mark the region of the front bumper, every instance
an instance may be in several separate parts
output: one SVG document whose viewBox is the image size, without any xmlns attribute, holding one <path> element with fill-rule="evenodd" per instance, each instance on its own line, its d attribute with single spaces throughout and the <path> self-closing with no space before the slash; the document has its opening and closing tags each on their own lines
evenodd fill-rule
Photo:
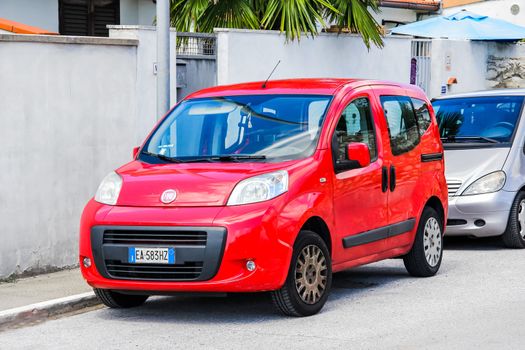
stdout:
<svg viewBox="0 0 525 350">
<path fill-rule="evenodd" d="M 449 208 L 446 232 L 446 236 L 473 236 L 478 237 L 499 236 L 505 231 L 511 207 L 517 192 L 500 191 L 486 194 L 466 196 L 459 196 L 449 197 Z"/>
<path fill-rule="evenodd" d="M 284 230 L 293 228 L 280 228 L 278 212 L 279 199 L 273 204 L 265 203 L 233 207 L 153 208 L 129 207 L 111 207 L 92 201 L 86 206 L 81 220 L 80 249 L 81 272 L 91 287 L 127 291 L 139 291 L 150 294 L 172 292 L 239 292 L 275 290 L 284 285 L 292 252 L 292 244 L 276 236 L 278 231 L 281 235 Z M 147 269 L 151 273 L 140 279 L 142 271 L 131 267 L 127 274 L 115 274 L 115 265 L 127 263 L 127 250 L 130 245 L 124 242 L 104 241 L 104 231 L 117 232 L 135 228 L 145 233 L 164 230 L 177 231 L 199 230 L 207 233 L 208 240 L 205 246 L 174 245 L 176 259 L 175 263 L 188 271 L 190 265 L 195 275 L 185 275 L 181 278 L 176 277 L 180 270 L 171 270 L 171 275 L 165 274 L 166 278 L 149 278 L 161 270 Z M 254 271 L 248 271 L 245 264 L 249 260 L 253 260 L 257 266 Z M 83 266 L 82 261 L 86 256 L 94 262 L 89 269 Z"/>
</svg>

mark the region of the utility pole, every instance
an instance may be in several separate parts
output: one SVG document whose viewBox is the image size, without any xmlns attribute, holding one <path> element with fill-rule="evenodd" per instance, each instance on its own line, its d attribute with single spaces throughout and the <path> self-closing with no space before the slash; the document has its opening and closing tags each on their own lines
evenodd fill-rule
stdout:
<svg viewBox="0 0 525 350">
<path fill-rule="evenodd" d="M 157 29 L 157 100 L 157 119 L 161 118 L 170 110 L 170 0 L 156 0 Z"/>
</svg>

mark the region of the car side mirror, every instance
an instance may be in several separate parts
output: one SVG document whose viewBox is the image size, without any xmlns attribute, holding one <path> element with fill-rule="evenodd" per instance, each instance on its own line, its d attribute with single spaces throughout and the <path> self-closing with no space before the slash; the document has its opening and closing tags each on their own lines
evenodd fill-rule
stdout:
<svg viewBox="0 0 525 350">
<path fill-rule="evenodd" d="M 134 159 L 136 159 L 137 155 L 139 151 L 140 147 L 134 147 L 132 152 L 133 158 Z"/>
<path fill-rule="evenodd" d="M 348 143 L 347 148 L 346 157 L 348 161 L 356 161 L 361 168 L 368 166 L 371 163 L 369 147 L 364 143 L 356 142 L 354 143 Z"/>
</svg>

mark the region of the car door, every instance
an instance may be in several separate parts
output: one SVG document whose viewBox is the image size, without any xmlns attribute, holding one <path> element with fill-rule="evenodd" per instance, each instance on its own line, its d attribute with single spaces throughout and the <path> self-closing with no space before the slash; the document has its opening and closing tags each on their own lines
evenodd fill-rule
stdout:
<svg viewBox="0 0 525 350">
<path fill-rule="evenodd" d="M 418 197 L 416 191 L 421 169 L 420 137 L 418 125 L 411 99 L 403 95 L 403 91 L 392 87 L 379 87 L 374 89 L 381 104 L 382 116 L 386 122 L 388 134 L 388 145 L 385 149 L 385 165 L 388 170 L 389 182 L 388 210 L 389 237 L 387 241 L 387 248 L 390 249 L 410 244 L 412 239 L 410 233 L 414 230 L 417 223 L 417 213 L 419 206 L 417 202 Z"/>
<path fill-rule="evenodd" d="M 383 146 L 377 124 L 380 120 L 374 110 L 371 101 L 374 97 L 367 92 L 360 92 L 346 97 L 340 105 L 339 117 L 332 135 L 332 154 L 334 165 L 333 193 L 334 213 L 336 227 L 339 242 L 343 241 L 343 260 L 351 260 L 383 251 L 385 247 L 384 237 L 376 229 L 386 226 L 388 222 L 387 199 L 388 195 L 383 172 Z M 343 170 L 335 170 L 337 164 L 346 159 L 346 153 L 347 145 L 353 142 L 362 142 L 369 146 L 371 163 L 363 168 Z"/>
</svg>

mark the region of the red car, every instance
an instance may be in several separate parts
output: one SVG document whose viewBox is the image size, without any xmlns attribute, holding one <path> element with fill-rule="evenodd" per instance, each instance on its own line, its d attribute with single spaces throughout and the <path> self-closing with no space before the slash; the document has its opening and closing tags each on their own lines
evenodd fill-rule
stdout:
<svg viewBox="0 0 525 350">
<path fill-rule="evenodd" d="M 141 305 L 150 295 L 182 292 L 242 292 L 271 291 L 276 307 L 286 315 L 305 316 L 317 313 L 327 300 L 334 272 L 388 258 L 402 257 L 409 273 L 414 276 L 432 276 L 438 271 L 442 258 L 442 239 L 447 213 L 447 189 L 444 174 L 443 150 L 431 105 L 422 91 L 414 86 L 379 81 L 336 79 L 299 79 L 216 87 L 196 92 L 174 107 L 154 129 L 142 146 L 134 151 L 134 160 L 111 173 L 102 181 L 95 196 L 87 205 L 82 215 L 80 237 L 80 265 L 84 277 L 104 304 L 110 307 L 129 307 Z"/>
</svg>

